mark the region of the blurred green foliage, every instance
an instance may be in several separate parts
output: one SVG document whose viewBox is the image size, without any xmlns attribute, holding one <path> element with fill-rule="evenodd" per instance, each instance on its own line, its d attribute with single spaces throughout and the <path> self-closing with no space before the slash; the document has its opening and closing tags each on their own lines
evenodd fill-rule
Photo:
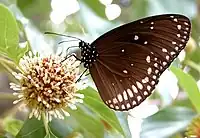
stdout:
<svg viewBox="0 0 200 138">
<path fill-rule="evenodd" d="M 200 26 L 200 14 L 198 10 L 200 6 L 200 0 L 194 0 L 166 0 L 115 0 L 111 3 L 118 4 L 121 8 L 121 14 L 117 19 L 110 21 L 106 18 L 105 10 L 106 6 L 102 4 L 97 0 L 79 0 L 80 10 L 66 17 L 62 23 L 58 24 L 53 23 L 50 18 L 52 10 L 51 5 L 51 1 L 47 0 L 1 0 L 0 11 L 0 31 L 0 63 L 4 68 L 14 70 L 12 65 L 18 63 L 19 59 L 32 47 L 32 51 L 41 53 L 46 52 L 56 52 L 59 46 L 66 50 L 70 44 L 57 45 L 58 42 L 64 39 L 59 37 L 52 37 L 43 35 L 44 31 L 48 31 L 64 33 L 71 35 L 77 36 L 86 41 L 91 42 L 96 38 L 107 31 L 121 24 L 129 22 L 146 16 L 167 13 L 179 13 L 188 16 L 192 22 L 192 37 L 196 43 L 194 52 L 186 52 L 186 58 L 181 64 L 188 74 L 177 68 L 171 67 L 172 72 L 176 75 L 179 81 L 180 89 L 180 94 L 184 95 L 183 99 L 177 97 L 177 99 L 167 107 L 162 107 L 162 105 L 157 105 L 163 108 L 155 114 L 145 119 L 142 125 L 141 138 L 158 138 L 172 137 L 177 138 L 182 136 L 182 132 L 191 120 L 200 110 L 200 106 L 199 101 L 200 97 L 197 82 L 200 78 L 200 50 L 199 46 Z M 84 106 L 79 104 L 77 111 L 69 111 L 71 116 L 62 121 L 58 120 L 54 120 L 49 124 L 51 132 L 47 136 L 42 122 L 35 119 L 26 119 L 22 126 L 21 117 L 18 121 L 10 119 L 11 121 L 5 121 L 5 117 L 2 117 L 0 121 L 5 123 L 1 129 L 4 131 L 2 137 L 8 137 L 16 136 L 17 138 L 26 137 L 30 138 L 41 137 L 75 138 L 78 137 L 92 138 L 115 137 L 119 138 L 123 137 L 127 138 L 131 138 L 131 132 L 134 133 L 134 130 L 128 130 L 127 113 L 119 113 L 108 109 L 100 99 L 98 94 L 95 89 L 89 88 L 79 91 L 85 94 Z M 152 100 L 160 100 L 167 97 L 157 96 L 154 95 Z M 19 43 L 27 41 L 25 48 L 19 48 Z M 3 60 L 8 58 L 14 61 L 11 65 L 10 61 Z M 12 117 L 15 115 L 9 115 Z"/>
</svg>

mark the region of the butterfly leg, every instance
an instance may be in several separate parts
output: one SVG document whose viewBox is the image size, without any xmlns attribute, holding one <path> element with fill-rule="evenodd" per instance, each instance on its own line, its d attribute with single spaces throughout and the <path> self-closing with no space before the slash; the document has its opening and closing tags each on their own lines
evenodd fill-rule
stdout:
<svg viewBox="0 0 200 138">
<path fill-rule="evenodd" d="M 75 47 L 79 47 L 77 46 L 71 46 L 69 47 L 68 47 L 66 51 L 68 55 L 68 53 L 69 49 Z M 77 59 L 79 59 L 75 56 L 77 55 L 70 55 L 69 57 L 65 58 L 65 60 L 72 56 L 73 56 Z M 57 55 L 61 56 L 62 54 L 62 52 L 61 52 Z"/>
<path fill-rule="evenodd" d="M 83 76 L 88 69 L 85 69 L 83 73 L 80 75 L 79 79 L 77 79 L 76 83 L 80 81 L 82 76 Z"/>
<path fill-rule="evenodd" d="M 71 46 L 67 48 L 66 52 L 68 53 L 69 49 L 76 47 L 80 47 L 78 46 Z"/>
<path fill-rule="evenodd" d="M 88 73 L 84 76 L 87 76 L 91 73 Z"/>
<path fill-rule="evenodd" d="M 62 62 L 71 57 L 75 57 L 77 59 L 75 60 L 81 61 L 81 59 L 79 59 L 73 52 L 72 54 L 65 58 Z"/>
</svg>

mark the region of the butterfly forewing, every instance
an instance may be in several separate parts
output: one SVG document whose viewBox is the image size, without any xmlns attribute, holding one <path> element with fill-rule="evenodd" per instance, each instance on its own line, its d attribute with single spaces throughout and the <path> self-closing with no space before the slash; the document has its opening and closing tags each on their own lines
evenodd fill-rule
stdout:
<svg viewBox="0 0 200 138">
<path fill-rule="evenodd" d="M 117 110 L 128 110 L 138 105 L 148 97 L 152 92 L 158 82 L 159 77 L 163 72 L 171 63 L 178 55 L 185 46 L 189 38 L 191 26 L 189 19 L 184 16 L 171 14 L 167 15 L 154 16 L 139 20 L 122 26 L 110 31 L 99 38 L 90 45 L 95 46 L 99 55 L 96 62 L 95 61 L 89 69 L 92 77 L 103 100 L 110 108 Z"/>
</svg>

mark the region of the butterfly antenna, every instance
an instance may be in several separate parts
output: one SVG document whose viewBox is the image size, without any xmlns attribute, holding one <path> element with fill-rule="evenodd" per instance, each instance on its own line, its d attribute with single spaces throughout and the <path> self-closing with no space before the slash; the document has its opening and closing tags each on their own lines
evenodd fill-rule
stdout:
<svg viewBox="0 0 200 138">
<path fill-rule="evenodd" d="M 50 34 L 55 35 L 62 36 L 70 38 L 76 39 L 80 41 L 84 41 L 79 38 L 75 37 L 62 34 L 51 32 L 46 32 L 43 34 Z"/>
<path fill-rule="evenodd" d="M 76 41 L 80 41 L 78 40 L 64 40 L 62 41 L 61 41 L 57 44 L 61 44 L 65 42 L 69 42 Z"/>
</svg>

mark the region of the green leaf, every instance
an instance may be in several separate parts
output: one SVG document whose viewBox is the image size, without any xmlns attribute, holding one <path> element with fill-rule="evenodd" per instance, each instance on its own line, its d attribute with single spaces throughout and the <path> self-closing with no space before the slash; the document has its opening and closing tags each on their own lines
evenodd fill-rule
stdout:
<svg viewBox="0 0 200 138">
<path fill-rule="evenodd" d="M 185 128 L 190 122 L 195 115 L 195 114 L 192 110 L 188 108 L 178 107 L 168 107 L 145 119 L 142 125 L 142 129 L 141 136 L 143 138 L 155 138 L 155 136 L 158 138 L 164 138 L 169 137 L 178 132 L 185 129 Z"/>
<path fill-rule="evenodd" d="M 19 43 L 18 28 L 17 23 L 14 17 L 10 11 L 4 6 L 0 4 L 0 12 L 2 16 L 0 16 L 0 36 L 0 54 L 4 54 L 2 55 L 6 56 L 11 59 L 16 63 L 18 63 L 19 60 L 24 53 L 27 52 L 27 47 L 25 48 L 20 48 L 18 44 Z"/>
<path fill-rule="evenodd" d="M 63 138 L 69 135 L 73 132 L 73 127 L 72 129 L 71 123 L 70 123 L 65 120 L 64 121 L 59 119 L 54 119 L 49 123 L 50 129 L 51 127 L 51 132 L 57 136 L 57 137 L 62 138 Z M 72 120 L 72 119 L 71 117 L 67 117 L 68 120 L 69 118 L 73 125 L 76 123 Z"/>
<path fill-rule="evenodd" d="M 17 5 L 25 17 L 26 17 L 30 20 L 37 26 L 40 28 L 45 30 L 47 24 L 46 23 L 43 25 L 44 20 L 45 22 L 49 20 L 49 15 L 51 11 L 51 1 L 47 0 L 17 0 Z"/>
<path fill-rule="evenodd" d="M 37 118 L 34 118 L 26 120 L 22 128 L 18 134 L 17 134 L 16 138 L 23 138 L 21 137 L 26 138 L 42 138 L 46 136 L 46 132 L 45 131 L 43 122 L 36 119 Z"/>
<path fill-rule="evenodd" d="M 193 109 L 194 107 L 192 103 L 191 104 L 191 99 L 190 101 L 187 97 L 186 99 L 177 99 L 173 101 L 172 105 L 175 106 L 179 106 L 188 108 Z"/>
<path fill-rule="evenodd" d="M 90 115 L 85 113 L 82 109 L 78 107 L 79 108 L 75 111 L 70 110 L 68 111 L 72 117 L 73 116 L 76 119 L 79 124 L 82 130 L 83 128 L 84 132 L 84 136 L 90 138 L 103 138 L 104 136 L 104 128 L 102 124 L 98 119 L 99 118 L 94 118 L 94 117 Z"/>
<path fill-rule="evenodd" d="M 23 124 L 23 122 L 19 120 L 13 119 L 8 117 L 8 118 L 5 119 L 3 123 L 4 123 L 4 129 L 8 132 L 15 136 L 16 134 L 17 136 L 17 134 L 21 128 Z"/>
<path fill-rule="evenodd" d="M 9 9 L 5 7 L 6 6 L 0 4 L 0 12 L 2 16 L 0 18 L 0 31 L 1 29 L 0 34 L 0 44 L 1 48 L 8 49 L 10 47 L 16 47 L 14 46 L 18 45 L 19 38 L 18 37 L 18 30 L 17 26 L 16 21 L 12 14 L 9 10 Z"/>
<path fill-rule="evenodd" d="M 105 13 L 105 6 L 102 4 L 97 0 L 82 0 L 81 2 L 85 3 L 94 13 L 97 13 L 95 14 L 103 18 L 107 19 Z"/>
<path fill-rule="evenodd" d="M 186 91 L 188 96 L 195 108 L 198 113 L 200 113 L 200 92 L 196 83 L 196 82 L 192 76 L 183 72 L 181 69 L 171 66 L 171 70 L 176 76 L 178 80 L 181 87 Z"/>
<path fill-rule="evenodd" d="M 115 130 L 116 130 L 123 135 L 125 135 L 123 130 L 114 112 L 105 105 L 100 98 L 99 94 L 93 89 L 90 87 L 87 88 L 83 90 L 79 91 L 80 93 L 84 94 L 85 98 L 84 99 L 84 103 L 93 111 L 104 121 L 105 121 Z"/>
</svg>

